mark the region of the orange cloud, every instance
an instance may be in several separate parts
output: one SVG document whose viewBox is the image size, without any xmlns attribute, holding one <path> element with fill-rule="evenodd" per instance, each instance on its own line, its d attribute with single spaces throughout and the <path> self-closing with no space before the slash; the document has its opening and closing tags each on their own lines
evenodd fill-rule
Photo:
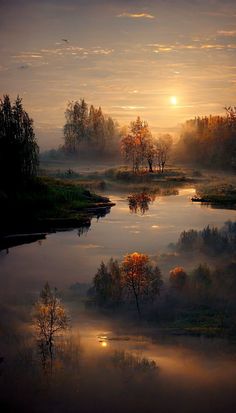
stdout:
<svg viewBox="0 0 236 413">
<path fill-rule="evenodd" d="M 147 13 L 129 13 L 125 12 L 123 13 L 122 13 L 116 16 L 120 18 L 122 17 L 125 17 L 135 19 L 155 19 L 155 16 Z"/>
</svg>

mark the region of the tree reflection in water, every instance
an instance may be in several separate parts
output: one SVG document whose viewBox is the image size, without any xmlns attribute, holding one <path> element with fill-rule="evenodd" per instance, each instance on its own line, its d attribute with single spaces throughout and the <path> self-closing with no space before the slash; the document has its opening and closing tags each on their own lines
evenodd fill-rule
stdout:
<svg viewBox="0 0 236 413">
<path fill-rule="evenodd" d="M 129 207 L 130 211 L 135 214 L 140 213 L 143 215 L 149 210 L 149 204 L 155 201 L 156 197 L 156 194 L 152 193 L 143 192 L 139 193 L 132 194 L 128 197 Z"/>
<path fill-rule="evenodd" d="M 97 220 L 97 221 L 101 218 L 105 217 L 106 215 L 110 213 L 111 208 L 109 207 L 99 207 L 94 209 L 93 214 L 92 212 L 90 218 L 96 218 Z M 91 223 L 86 224 L 78 228 L 78 236 L 86 235 L 90 229 L 91 225 Z"/>
<path fill-rule="evenodd" d="M 79 237 L 83 235 L 86 235 L 90 229 L 90 225 L 85 225 L 87 226 L 82 226 L 77 229 L 78 233 L 78 235 Z"/>
<path fill-rule="evenodd" d="M 163 196 L 178 195 L 179 191 L 175 188 L 171 187 L 163 188 L 158 187 L 151 191 L 144 190 L 139 193 L 134 193 L 128 196 L 128 200 L 129 206 L 130 211 L 135 214 L 140 213 L 143 215 L 149 210 L 149 206 L 155 201 L 157 196 Z"/>
</svg>

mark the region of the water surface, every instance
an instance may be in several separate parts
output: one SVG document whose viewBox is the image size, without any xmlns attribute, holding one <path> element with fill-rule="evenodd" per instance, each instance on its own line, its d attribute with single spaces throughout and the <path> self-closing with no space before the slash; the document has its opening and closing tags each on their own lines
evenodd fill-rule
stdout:
<svg viewBox="0 0 236 413">
<path fill-rule="evenodd" d="M 191 228 L 201 230 L 205 225 L 222 226 L 226 220 L 236 220 L 236 211 L 224 209 L 214 209 L 191 202 L 191 198 L 195 193 L 195 188 L 187 188 L 179 190 L 179 195 L 157 196 L 154 202 L 149 205 L 149 210 L 145 213 L 132 213 L 129 208 L 128 201 L 128 194 L 107 194 L 116 205 L 109 214 L 99 220 L 93 219 L 90 231 L 78 237 L 78 230 L 65 231 L 47 235 L 46 239 L 35 243 L 15 247 L 10 249 L 8 254 L 3 250 L 0 255 L 1 274 L 5 292 L 9 290 L 30 290 L 40 288 L 46 280 L 60 288 L 71 285 L 76 282 L 90 282 L 102 260 L 106 261 L 111 257 L 120 259 L 125 254 L 136 251 L 146 253 L 152 256 L 156 256 L 167 251 L 169 243 L 176 242 L 181 232 Z"/>
<path fill-rule="evenodd" d="M 45 387 L 45 377 L 37 376 L 24 368 L 24 374 L 19 366 L 17 372 L 13 364 L 12 378 L 17 377 L 12 382 L 9 370 L 9 386 L 0 373 L 0 380 L 6 387 L 5 395 L 7 402 L 11 399 L 12 388 L 16 395 L 15 402 L 17 406 L 23 403 L 25 410 L 38 413 L 42 411 L 73 412 L 118 412 L 122 411 L 171 413 L 178 411 L 186 413 L 232 413 L 236 411 L 236 357 L 235 344 L 225 340 L 164 335 L 158 329 L 158 325 L 154 328 L 135 325 L 118 324 L 112 317 L 105 318 L 98 313 L 85 311 L 74 301 L 70 306 L 72 321 L 72 333 L 79 348 L 79 361 L 73 362 L 64 369 L 58 365 L 55 375 L 50 385 L 50 389 Z M 112 256 L 119 259 L 128 252 L 138 251 L 150 254 L 153 259 L 168 251 L 168 244 L 177 241 L 180 233 L 191 228 L 201 230 L 205 225 L 222 226 L 226 220 L 236 220 L 236 211 L 204 207 L 190 201 L 195 192 L 194 188 L 187 188 L 179 190 L 179 195 L 159 196 L 149 204 L 149 210 L 132 213 L 129 207 L 128 194 L 117 193 L 107 194 L 116 204 L 109 214 L 100 220 L 93 219 L 90 230 L 79 237 L 77 229 L 48 235 L 45 240 L 11 248 L 8 252 L 2 251 L 0 255 L 1 281 L 1 302 L 4 303 L 1 322 L 5 321 L 10 334 L 14 334 L 14 321 L 22 307 L 22 302 L 17 304 L 17 300 L 27 293 L 38 292 L 46 281 L 60 288 L 67 287 L 76 282 L 90 282 L 102 260 L 106 261 Z M 143 372 L 124 364 L 117 364 L 117 356 L 129 354 L 140 359 L 145 358 L 156 363 L 157 369 L 153 372 Z"/>
</svg>

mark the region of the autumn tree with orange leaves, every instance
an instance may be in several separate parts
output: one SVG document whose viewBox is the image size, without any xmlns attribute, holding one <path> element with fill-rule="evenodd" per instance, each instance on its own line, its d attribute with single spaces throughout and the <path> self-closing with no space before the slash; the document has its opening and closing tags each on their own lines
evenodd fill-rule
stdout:
<svg viewBox="0 0 236 413">
<path fill-rule="evenodd" d="M 149 166 L 152 173 L 152 163 L 150 163 L 150 156 L 152 144 L 152 137 L 147 122 L 142 121 L 138 116 L 135 122 L 131 122 L 130 126 L 130 130 L 128 134 L 121 139 L 121 150 L 122 154 L 126 160 L 132 162 L 132 168 L 134 173 L 139 173 L 140 167 L 144 165 L 145 160 L 149 159 Z"/>
<path fill-rule="evenodd" d="M 125 256 L 121 267 L 123 275 L 123 279 L 124 287 L 127 291 L 135 300 L 137 311 L 140 317 L 141 315 L 141 301 L 145 298 L 149 300 L 154 299 L 160 293 L 160 289 L 162 284 L 161 276 L 161 272 L 157 266 L 153 267 L 150 263 L 148 255 L 143 254 L 135 252 L 136 253 L 129 254 Z"/>
<path fill-rule="evenodd" d="M 187 280 L 187 275 L 183 268 L 181 267 L 174 267 L 170 272 L 170 278 L 169 278 L 171 286 L 177 290 L 181 291 L 185 287 Z"/>
</svg>

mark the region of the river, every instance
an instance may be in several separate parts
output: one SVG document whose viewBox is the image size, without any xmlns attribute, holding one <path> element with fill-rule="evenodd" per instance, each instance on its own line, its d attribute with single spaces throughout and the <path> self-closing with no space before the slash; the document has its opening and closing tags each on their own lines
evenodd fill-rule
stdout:
<svg viewBox="0 0 236 413">
<path fill-rule="evenodd" d="M 179 195 L 158 196 L 149 205 L 149 210 L 144 213 L 140 212 L 136 213 L 130 211 L 127 199 L 128 193 L 111 193 L 107 194 L 116 205 L 107 216 L 98 220 L 94 218 L 88 232 L 78 236 L 78 230 L 74 230 L 49 234 L 44 240 L 12 248 L 8 251 L 1 251 L 0 256 L 1 271 L 5 294 L 6 290 L 13 291 L 39 289 L 46 281 L 59 288 L 65 287 L 77 282 L 90 282 L 102 260 L 106 262 L 111 257 L 119 259 L 126 254 L 135 251 L 146 253 L 154 257 L 168 251 L 168 245 L 172 242 L 176 242 L 181 232 L 192 228 L 200 230 L 206 225 L 221 226 L 228 220 L 236 220 L 236 211 L 224 209 L 215 209 L 191 202 L 191 197 L 196 193 L 194 188 L 179 189 Z"/>
<path fill-rule="evenodd" d="M 78 374 L 73 368 L 71 376 L 66 378 L 66 386 L 60 395 L 58 386 L 53 394 L 58 403 L 46 401 L 47 409 L 36 403 L 30 412 L 50 411 L 89 412 L 96 411 L 161 412 L 211 413 L 236 412 L 236 349 L 234 344 L 222 339 L 212 339 L 197 337 L 171 336 L 158 333 L 158 328 L 129 325 L 125 327 L 114 320 L 82 310 L 72 302 L 72 331 L 78 344 L 81 348 L 81 362 Z M 11 248 L 7 251 L 1 251 L 0 257 L 1 273 L 1 301 L 6 303 L 9 296 L 12 303 L 15 298 L 39 291 L 46 281 L 60 289 L 66 288 L 77 282 L 90 283 L 102 259 L 105 263 L 110 257 L 120 259 L 127 253 L 137 251 L 147 253 L 153 259 L 169 253 L 168 243 L 176 242 L 182 230 L 201 229 L 207 225 L 222 226 L 226 220 L 236 220 L 236 210 L 215 209 L 190 202 L 195 190 L 191 187 L 178 190 L 178 195 L 158 196 L 150 201 L 148 208 L 136 208 L 130 209 L 126 193 L 106 193 L 116 205 L 105 217 L 97 220 L 93 218 L 91 227 L 87 233 L 78 235 L 78 230 L 59 232 L 47 235 L 45 240 Z M 156 363 L 157 369 L 152 372 L 146 372 L 131 363 L 130 355 L 140 361 L 143 357 Z"/>
</svg>

